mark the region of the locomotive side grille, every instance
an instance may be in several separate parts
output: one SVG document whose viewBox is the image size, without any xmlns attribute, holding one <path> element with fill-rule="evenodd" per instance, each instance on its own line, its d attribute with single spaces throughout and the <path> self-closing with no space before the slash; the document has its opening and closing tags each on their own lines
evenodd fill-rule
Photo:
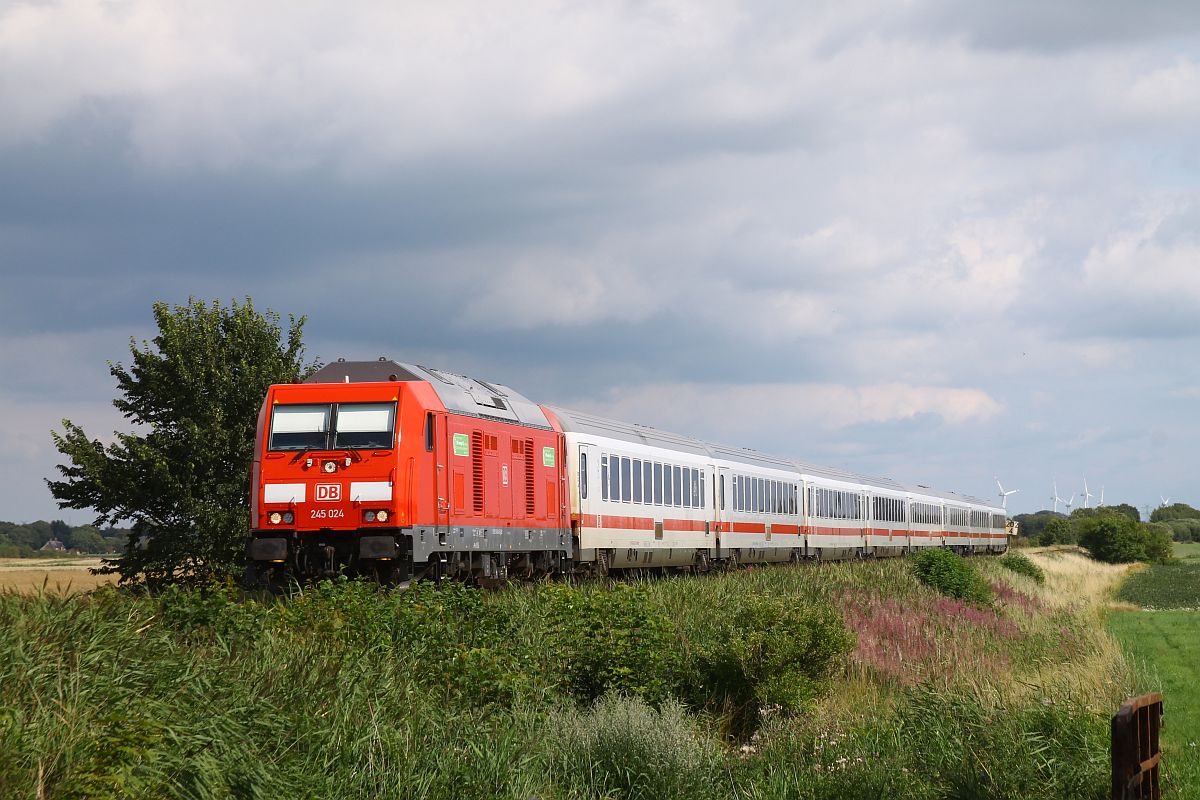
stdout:
<svg viewBox="0 0 1200 800">
<path fill-rule="evenodd" d="M 523 461 L 525 470 L 525 500 L 526 514 L 527 518 L 533 518 L 535 514 L 534 473 L 534 465 L 530 454 L 533 454 L 533 442 L 531 438 L 524 441 L 524 451 L 527 455 Z"/>
<path fill-rule="evenodd" d="M 482 515 L 484 511 L 484 483 L 483 436 L 481 431 L 472 431 L 471 438 L 472 477 L 473 485 L 473 510 L 478 515 Z"/>
</svg>

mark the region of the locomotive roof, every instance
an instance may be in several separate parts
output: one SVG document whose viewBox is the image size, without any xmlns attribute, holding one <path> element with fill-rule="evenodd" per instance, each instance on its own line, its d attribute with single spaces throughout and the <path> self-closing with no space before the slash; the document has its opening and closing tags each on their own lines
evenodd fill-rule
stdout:
<svg viewBox="0 0 1200 800">
<path fill-rule="evenodd" d="M 424 381 L 430 384 L 447 410 L 459 414 L 508 422 L 548 430 L 552 428 L 542 409 L 523 395 L 506 386 L 418 365 L 396 362 L 382 357 L 375 361 L 348 361 L 341 359 L 324 366 L 307 379 L 304 383 L 350 383 L 367 382 Z"/>
</svg>

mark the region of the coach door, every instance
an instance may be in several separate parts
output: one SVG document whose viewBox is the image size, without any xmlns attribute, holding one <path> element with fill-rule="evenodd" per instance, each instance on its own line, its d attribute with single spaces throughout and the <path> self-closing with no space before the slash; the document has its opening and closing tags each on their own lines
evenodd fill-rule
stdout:
<svg viewBox="0 0 1200 800">
<path fill-rule="evenodd" d="M 715 558 L 722 558 L 726 555 L 722 548 L 726 539 L 723 535 L 724 531 L 732 529 L 732 525 L 727 522 L 734 516 L 734 501 L 733 478 L 728 468 L 719 467 L 717 471 L 716 489 L 719 509 L 716 513 L 717 524 L 715 530 L 716 534 L 714 546 L 715 550 Z"/>
<path fill-rule="evenodd" d="M 571 504 L 577 511 L 581 527 L 596 527 L 595 519 L 599 510 L 598 495 L 601 489 L 599 485 L 599 458 L 595 445 L 588 443 L 579 443 L 577 450 L 574 468 L 575 472 L 568 478 L 571 489 Z"/>
</svg>

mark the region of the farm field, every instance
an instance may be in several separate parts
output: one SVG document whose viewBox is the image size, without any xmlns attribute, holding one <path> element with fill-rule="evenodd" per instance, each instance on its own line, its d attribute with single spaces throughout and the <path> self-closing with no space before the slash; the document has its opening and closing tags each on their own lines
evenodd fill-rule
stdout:
<svg viewBox="0 0 1200 800">
<path fill-rule="evenodd" d="M 102 558 L 87 556 L 83 557 L 22 558 L 0 559 L 0 592 L 11 591 L 23 593 L 36 593 L 40 591 L 58 594 L 86 592 L 103 585 L 115 583 L 117 575 L 92 575 L 89 570 L 100 566 Z"/>
<path fill-rule="evenodd" d="M 1179 796 L 1200 798 L 1200 684 L 1200 543 L 1176 544 L 1173 549 L 1180 563 L 1153 566 L 1131 574 L 1121 587 L 1117 597 L 1124 603 L 1152 610 L 1112 611 L 1106 625 L 1126 651 L 1137 676 L 1137 692 L 1160 691 L 1164 694 L 1165 723 L 1162 733 L 1165 764 L 1164 773 L 1181 792 Z"/>
<path fill-rule="evenodd" d="M 977 607 L 938 594 L 916 580 L 906 560 L 790 567 L 636 582 L 518 585 L 490 593 L 424 584 L 393 594 L 364 583 L 325 583 L 280 602 L 268 597 L 243 598 L 231 589 L 135 596 L 105 588 L 86 597 L 0 595 L 0 796 L 306 797 L 803 798 L 1094 798 L 1106 795 L 1108 718 L 1134 684 L 1125 656 L 1101 624 L 1124 568 L 1101 565 L 1068 551 L 1033 556 L 1045 573 L 1044 587 L 988 558 L 972 559 L 996 599 Z"/>
</svg>

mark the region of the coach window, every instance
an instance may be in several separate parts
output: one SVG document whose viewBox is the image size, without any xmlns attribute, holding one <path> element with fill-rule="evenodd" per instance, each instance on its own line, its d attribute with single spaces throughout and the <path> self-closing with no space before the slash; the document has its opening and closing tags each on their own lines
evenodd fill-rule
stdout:
<svg viewBox="0 0 1200 800">
<path fill-rule="evenodd" d="M 653 503 L 653 487 L 652 462 L 643 462 L 643 499 L 645 504 L 649 505 Z"/>
<path fill-rule="evenodd" d="M 719 495 L 718 500 L 720 510 L 725 510 L 726 506 L 725 494 L 726 492 L 726 476 L 722 473 L 719 477 L 719 486 L 718 491 Z"/>
<path fill-rule="evenodd" d="M 696 508 L 700 507 L 699 478 L 699 472 L 696 468 L 689 469 L 689 480 L 691 503 L 691 507 Z"/>
<path fill-rule="evenodd" d="M 700 496 L 700 504 L 701 508 L 706 508 L 705 483 L 706 472 L 701 470 L 699 474 Z"/>
<path fill-rule="evenodd" d="M 610 495 L 609 482 L 609 474 L 608 455 L 601 453 L 601 478 L 602 500 L 608 500 Z"/>
<path fill-rule="evenodd" d="M 682 468 L 679 466 L 672 466 L 673 484 L 673 498 L 675 507 L 681 507 L 683 498 L 682 493 L 683 486 L 682 481 Z"/>
<path fill-rule="evenodd" d="M 663 506 L 663 479 L 662 481 L 663 466 L 661 463 L 655 462 L 653 472 L 653 493 L 655 505 Z"/>
<path fill-rule="evenodd" d="M 640 459 L 634 459 L 632 463 L 632 499 L 634 503 L 642 503 L 642 491 L 643 487 L 642 476 L 642 463 Z"/>
<path fill-rule="evenodd" d="M 588 495 L 587 466 L 587 457 L 586 453 L 580 453 L 579 481 L 580 493 L 581 499 L 587 499 Z"/>
<path fill-rule="evenodd" d="M 663 506 L 674 506 L 674 497 L 672 489 L 672 467 L 668 464 L 663 464 L 664 476 Z"/>
<path fill-rule="evenodd" d="M 740 476 L 735 474 L 732 478 L 732 507 L 734 511 L 741 511 L 740 486 Z"/>
<path fill-rule="evenodd" d="M 622 502 L 630 502 L 631 498 L 631 459 L 627 457 L 621 457 L 621 493 L 620 498 Z"/>
<path fill-rule="evenodd" d="M 610 455 L 609 459 L 610 463 L 609 476 L 609 499 L 614 502 L 620 501 L 620 458 L 614 455 Z"/>
</svg>

